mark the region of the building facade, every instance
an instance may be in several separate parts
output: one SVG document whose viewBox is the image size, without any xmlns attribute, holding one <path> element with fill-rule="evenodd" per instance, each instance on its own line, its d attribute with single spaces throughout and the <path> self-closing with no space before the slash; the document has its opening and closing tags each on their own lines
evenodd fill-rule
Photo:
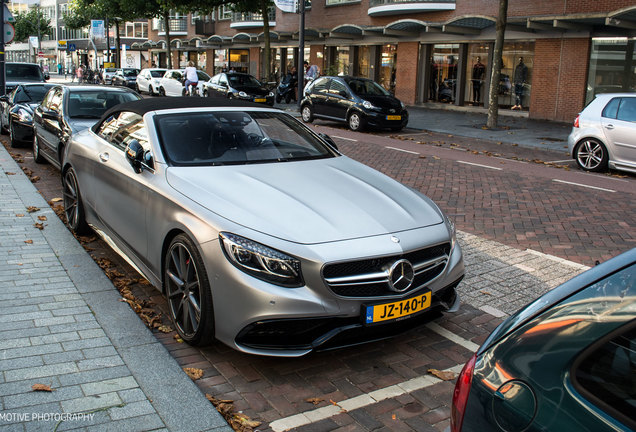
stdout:
<svg viewBox="0 0 636 432">
<path fill-rule="evenodd" d="M 497 86 L 500 108 L 524 111 L 528 117 L 570 122 L 598 91 L 636 91 L 636 62 L 634 58 L 636 35 L 636 4 L 627 0 L 534 0 L 510 0 L 501 74 L 497 77 L 491 77 L 498 0 L 314 0 L 307 8 L 305 30 L 305 59 L 318 66 L 323 74 L 348 74 L 369 77 L 379 82 L 407 104 L 440 103 L 486 107 L 490 82 Z M 210 74 L 225 68 L 249 72 L 262 79 L 273 81 L 298 61 L 299 15 L 273 9 L 269 15 L 271 42 L 271 76 L 263 77 L 264 46 L 263 17 L 258 14 L 238 14 L 225 7 L 208 16 L 176 15 L 170 20 L 172 64 L 182 67 L 191 59 Z M 144 56 L 156 64 L 165 66 L 167 53 L 164 23 L 155 19 L 149 28 L 149 40 L 132 45 L 132 49 L 149 53 Z"/>
</svg>

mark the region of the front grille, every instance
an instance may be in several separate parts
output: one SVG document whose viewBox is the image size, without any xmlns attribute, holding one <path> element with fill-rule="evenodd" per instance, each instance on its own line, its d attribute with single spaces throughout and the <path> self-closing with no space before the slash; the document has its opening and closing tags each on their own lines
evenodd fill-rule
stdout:
<svg viewBox="0 0 636 432">
<path fill-rule="evenodd" d="M 401 296 L 424 286 L 441 274 L 446 266 L 450 252 L 450 243 L 443 244 L 398 255 L 331 264 L 327 264 L 323 270 L 323 277 L 326 283 L 335 294 L 344 297 L 360 297 Z M 399 293 L 389 289 L 388 270 L 392 264 L 401 259 L 406 259 L 413 265 L 415 272 L 415 278 L 409 289 Z"/>
</svg>

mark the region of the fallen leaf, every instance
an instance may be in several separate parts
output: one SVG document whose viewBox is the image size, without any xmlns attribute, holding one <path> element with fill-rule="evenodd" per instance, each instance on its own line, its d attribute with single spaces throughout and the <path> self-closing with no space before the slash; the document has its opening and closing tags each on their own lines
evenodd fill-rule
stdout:
<svg viewBox="0 0 636 432">
<path fill-rule="evenodd" d="M 38 220 L 43 221 L 47 221 L 47 217 L 43 215 L 42 216 L 38 216 Z"/>
<path fill-rule="evenodd" d="M 454 379 L 458 376 L 454 372 L 448 371 L 441 371 L 437 369 L 429 369 L 428 372 L 429 373 L 444 381 L 449 381 Z"/>
<path fill-rule="evenodd" d="M 441 159 L 439 157 L 435 156 L 433 156 L 433 159 L 437 160 Z"/>
<path fill-rule="evenodd" d="M 234 420 L 238 422 L 242 428 L 241 430 L 245 430 L 245 428 L 249 428 L 250 430 L 256 427 L 260 426 L 261 422 L 256 421 L 252 420 L 246 415 L 242 413 L 237 413 L 239 414 L 234 414 L 233 419 Z"/>
<path fill-rule="evenodd" d="M 17 173 L 13 172 L 6 172 L 6 175 L 14 175 Z"/>
<path fill-rule="evenodd" d="M 58 197 L 51 199 L 50 202 L 54 203 L 63 201 L 63 199 Z"/>
<path fill-rule="evenodd" d="M 190 378 L 194 381 L 198 380 L 199 379 L 204 375 L 204 371 L 202 369 L 192 368 L 183 368 L 183 369 Z"/>
<path fill-rule="evenodd" d="M 163 333 L 169 333 L 173 331 L 173 330 L 170 326 L 164 325 L 160 325 L 158 328 L 159 331 Z"/>
<path fill-rule="evenodd" d="M 396 414 L 392 414 L 392 418 L 393 420 L 397 420 L 397 418 Z"/>
<path fill-rule="evenodd" d="M 19 218 L 26 216 L 23 214 L 16 214 L 16 217 L 21 217 Z"/>
<path fill-rule="evenodd" d="M 175 339 L 177 343 L 182 343 L 184 342 L 178 334 L 175 334 L 174 336 L 174 340 Z"/>
<path fill-rule="evenodd" d="M 314 405 L 317 405 L 324 401 L 323 399 L 316 397 L 312 398 L 305 399 L 306 402 L 311 403 Z"/>
<path fill-rule="evenodd" d="M 484 290 L 479 291 L 483 294 L 487 295 L 491 295 L 491 296 L 493 295 L 489 292 Z"/>
<path fill-rule="evenodd" d="M 35 183 L 40 180 L 40 177 L 38 176 L 34 176 L 30 177 L 30 179 L 32 183 Z"/>
<path fill-rule="evenodd" d="M 30 206 L 26 208 L 28 213 L 32 213 L 36 212 L 40 210 L 40 208 L 34 206 Z"/>
<path fill-rule="evenodd" d="M 35 223 L 34 226 L 35 227 L 40 230 L 43 230 L 44 229 L 44 225 L 41 223 Z"/>
<path fill-rule="evenodd" d="M 50 386 L 42 384 L 36 384 L 32 385 L 32 390 L 38 392 L 36 391 L 45 392 L 52 392 L 53 390 Z"/>
<path fill-rule="evenodd" d="M 25 240 L 24 243 L 29 244 L 33 244 L 33 240 L 28 239 L 30 240 Z"/>
</svg>

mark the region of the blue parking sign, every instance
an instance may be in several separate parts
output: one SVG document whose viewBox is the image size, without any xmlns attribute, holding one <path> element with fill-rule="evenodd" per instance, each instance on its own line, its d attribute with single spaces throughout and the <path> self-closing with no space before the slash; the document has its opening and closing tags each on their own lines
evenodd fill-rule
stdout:
<svg viewBox="0 0 636 432">
<path fill-rule="evenodd" d="M 71 43 L 67 45 L 67 51 L 70 52 L 76 51 L 76 45 Z"/>
</svg>

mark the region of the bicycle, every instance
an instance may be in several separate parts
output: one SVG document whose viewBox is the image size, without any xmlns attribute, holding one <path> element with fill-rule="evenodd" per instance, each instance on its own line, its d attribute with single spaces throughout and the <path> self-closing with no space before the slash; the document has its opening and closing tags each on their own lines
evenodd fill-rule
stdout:
<svg viewBox="0 0 636 432">
<path fill-rule="evenodd" d="M 188 87 L 184 88 L 183 92 L 184 96 L 200 96 L 198 86 L 198 82 L 194 83 L 190 82 L 192 83 L 189 83 Z"/>
</svg>

